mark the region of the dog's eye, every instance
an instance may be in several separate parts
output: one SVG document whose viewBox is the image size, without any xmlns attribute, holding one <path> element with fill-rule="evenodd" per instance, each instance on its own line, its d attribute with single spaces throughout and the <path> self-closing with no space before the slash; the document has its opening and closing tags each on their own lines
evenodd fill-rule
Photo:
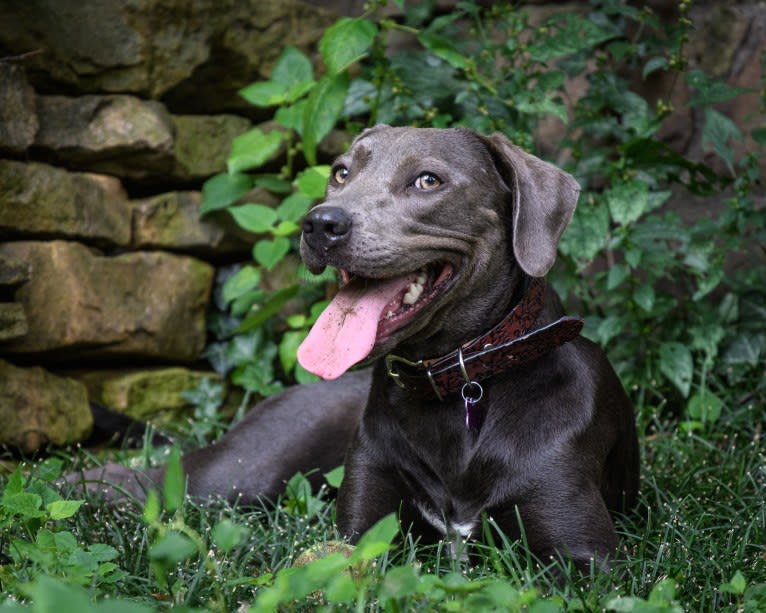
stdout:
<svg viewBox="0 0 766 613">
<path fill-rule="evenodd" d="M 417 177 L 414 184 L 416 188 L 423 190 L 432 190 L 442 185 L 442 181 L 435 175 L 431 173 L 426 172 Z"/>
<path fill-rule="evenodd" d="M 335 181 L 339 184 L 344 184 L 348 177 L 349 171 L 346 167 L 342 166 L 337 166 L 333 171 L 333 177 Z"/>
</svg>

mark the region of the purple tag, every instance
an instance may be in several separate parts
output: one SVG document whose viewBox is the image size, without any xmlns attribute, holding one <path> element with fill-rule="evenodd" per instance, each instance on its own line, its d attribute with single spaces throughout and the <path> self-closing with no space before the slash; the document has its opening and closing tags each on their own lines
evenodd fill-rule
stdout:
<svg viewBox="0 0 766 613">
<path fill-rule="evenodd" d="M 475 406 L 479 401 L 467 398 L 465 400 L 465 424 L 467 429 L 472 430 L 478 429 L 479 423 L 479 409 Z"/>
<path fill-rule="evenodd" d="M 465 412 L 465 424 L 467 429 L 472 430 L 478 429 L 480 425 L 480 409 L 476 406 L 483 396 L 484 391 L 481 385 L 475 381 L 469 381 L 463 385 L 461 393 L 464 400 Z"/>
</svg>

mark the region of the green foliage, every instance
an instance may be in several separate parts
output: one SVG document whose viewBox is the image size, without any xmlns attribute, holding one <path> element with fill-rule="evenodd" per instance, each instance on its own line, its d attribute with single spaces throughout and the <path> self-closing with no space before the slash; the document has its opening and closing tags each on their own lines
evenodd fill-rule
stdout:
<svg viewBox="0 0 766 613">
<path fill-rule="evenodd" d="M 41 574 L 62 579 L 66 584 L 104 586 L 120 582 L 126 574 L 117 563 L 118 553 L 113 547 L 98 543 L 82 546 L 65 524 L 77 513 L 85 500 L 66 500 L 51 483 L 60 476 L 62 460 L 50 459 L 38 467 L 32 475 L 25 477 L 20 466 L 10 475 L 4 486 L 0 500 L 0 583 L 6 596 L 22 597 L 30 591 L 32 582 Z"/>
</svg>

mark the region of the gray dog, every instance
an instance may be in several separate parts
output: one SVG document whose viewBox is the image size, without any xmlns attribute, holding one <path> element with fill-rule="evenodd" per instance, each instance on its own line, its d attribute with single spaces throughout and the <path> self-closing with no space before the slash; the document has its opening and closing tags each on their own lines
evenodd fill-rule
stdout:
<svg viewBox="0 0 766 613">
<path fill-rule="evenodd" d="M 290 389 L 258 405 L 219 442 L 183 457 L 191 496 L 239 496 L 243 502 L 276 497 L 295 471 L 328 470 L 345 461 L 345 477 L 339 493 L 337 514 L 340 531 L 353 541 L 381 517 L 393 511 L 425 541 L 477 534 L 486 515 L 511 539 L 521 536 L 519 517 L 529 546 L 537 556 L 568 555 L 580 568 L 607 563 L 618 542 L 608 510 L 620 511 L 635 504 L 638 481 L 638 450 L 632 406 L 601 349 L 580 336 L 581 320 L 564 316 L 557 295 L 542 280 L 554 263 L 558 241 L 573 214 L 579 189 L 573 177 L 515 147 L 502 135 L 485 137 L 464 129 L 438 130 L 378 126 L 364 132 L 333 166 L 325 202 L 312 209 L 303 222 L 302 258 L 313 273 L 330 266 L 339 269 L 342 287 L 298 351 L 301 364 L 327 381 Z M 85 478 L 114 483 L 135 494 L 161 477 L 161 469 L 141 475 L 115 464 L 87 472 Z M 371 369 L 346 373 L 353 365 L 373 360 Z"/>
</svg>

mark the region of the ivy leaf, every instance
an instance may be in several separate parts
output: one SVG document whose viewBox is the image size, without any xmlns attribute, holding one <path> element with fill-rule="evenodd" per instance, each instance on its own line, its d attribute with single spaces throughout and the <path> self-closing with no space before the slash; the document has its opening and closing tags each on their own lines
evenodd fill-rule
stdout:
<svg viewBox="0 0 766 613">
<path fill-rule="evenodd" d="M 323 475 L 325 479 L 329 486 L 338 489 L 342 483 L 344 476 L 344 467 L 345 466 L 341 465 Z"/>
<path fill-rule="evenodd" d="M 330 166 L 324 165 L 319 166 L 313 166 L 298 174 L 295 182 L 301 194 L 313 200 L 323 198 L 325 194 L 330 171 Z"/>
<path fill-rule="evenodd" d="M 265 302 L 252 314 L 247 317 L 240 325 L 237 329 L 238 336 L 233 337 L 236 341 L 244 333 L 253 330 L 259 327 L 272 316 L 279 312 L 283 305 L 297 294 L 298 290 L 298 284 L 281 289 L 271 294 Z M 249 355 L 253 355 L 251 350 Z"/>
<path fill-rule="evenodd" d="M 373 42 L 377 32 L 376 24 L 366 19 L 356 18 L 342 18 L 326 30 L 319 44 L 319 50 L 331 74 L 338 74 L 352 64 L 365 56 Z"/>
<path fill-rule="evenodd" d="M 292 190 L 291 182 L 281 178 L 277 175 L 271 174 L 262 174 L 253 176 L 253 184 L 257 187 L 261 187 L 275 194 L 286 194 L 291 192 Z"/>
<path fill-rule="evenodd" d="M 569 55 L 595 46 L 615 37 L 616 33 L 602 28 L 593 21 L 571 14 L 555 16 L 544 24 L 554 32 L 540 38 L 541 42 L 531 45 L 528 50 L 530 58 L 536 62 L 546 62 L 554 58 Z"/>
<path fill-rule="evenodd" d="M 205 182 L 202 189 L 202 201 L 200 209 L 200 217 L 212 211 L 223 209 L 235 202 L 247 192 L 253 186 L 253 179 L 247 175 L 240 173 L 221 173 L 212 177 Z"/>
<path fill-rule="evenodd" d="M 419 42 L 427 49 L 437 57 L 442 59 L 455 68 L 462 69 L 467 66 L 467 61 L 465 57 L 446 36 L 425 32 L 421 32 L 418 36 Z"/>
<path fill-rule="evenodd" d="M 294 235 L 298 233 L 301 229 L 299 225 L 292 221 L 281 221 L 277 226 L 272 228 L 271 231 L 272 235 L 278 237 L 286 237 Z"/>
<path fill-rule="evenodd" d="M 651 313 L 654 306 L 656 295 L 652 285 L 646 284 L 636 288 L 633 293 L 633 299 L 635 303 L 647 313 Z"/>
<path fill-rule="evenodd" d="M 354 599 L 357 594 L 358 589 L 356 584 L 349 574 L 343 573 L 337 573 L 333 578 L 329 580 L 328 584 L 323 592 L 324 596 L 329 603 L 333 604 L 348 603 Z"/>
<path fill-rule="evenodd" d="M 247 537 L 250 532 L 249 528 L 235 523 L 228 519 L 224 519 L 215 524 L 212 531 L 212 537 L 214 542 L 219 549 L 225 553 L 230 551 Z"/>
<path fill-rule="evenodd" d="M 296 364 L 296 357 L 297 349 L 303 341 L 307 334 L 303 329 L 299 331 L 291 331 L 285 332 L 279 346 L 279 354 L 280 362 L 284 371 L 289 373 Z"/>
<path fill-rule="evenodd" d="M 280 130 L 275 130 L 265 133 L 257 127 L 248 132 L 235 138 L 232 143 L 231 150 L 227 163 L 228 173 L 237 173 L 261 166 L 275 156 L 286 137 L 285 133 Z"/>
<path fill-rule="evenodd" d="M 609 213 L 607 207 L 602 204 L 598 204 L 594 206 L 583 205 L 577 208 L 570 224 L 564 234 L 560 243 L 560 251 L 577 261 L 581 268 L 589 264 L 604 247 L 609 229 Z"/>
<path fill-rule="evenodd" d="M 685 78 L 688 85 L 696 90 L 696 93 L 689 102 L 689 106 L 693 107 L 714 105 L 737 97 L 743 94 L 754 90 L 747 88 L 732 87 L 721 81 L 710 77 L 700 70 L 692 70 L 687 74 Z"/>
<path fill-rule="evenodd" d="M 649 203 L 648 191 L 648 187 L 645 183 L 638 181 L 631 181 L 627 183 L 618 184 L 607 191 L 605 195 L 611 216 L 615 222 L 623 226 L 628 225 L 636 221 L 647 211 Z"/>
<path fill-rule="evenodd" d="M 667 377 L 670 382 L 674 384 L 684 397 L 688 397 L 690 389 L 693 373 L 693 362 L 691 354 L 687 347 L 680 343 L 676 342 L 665 342 L 660 345 L 659 352 L 659 367 L 661 372 Z"/>
<path fill-rule="evenodd" d="M 646 79 L 649 75 L 658 70 L 663 70 L 668 67 L 668 62 L 667 58 L 660 56 L 651 59 L 645 64 L 642 73 L 643 78 Z"/>
<path fill-rule="evenodd" d="M 621 264 L 616 264 L 610 268 L 607 278 L 607 289 L 612 290 L 622 284 L 625 279 L 629 276 L 630 272 L 628 268 Z"/>
<path fill-rule="evenodd" d="M 762 335 L 754 335 L 747 333 L 743 333 L 736 337 L 726 351 L 723 357 L 724 362 L 729 365 L 744 364 L 754 367 L 758 365 L 762 354 L 766 351 L 766 336 Z"/>
<path fill-rule="evenodd" d="M 314 79 L 313 67 L 309 58 L 295 47 L 291 46 L 287 46 L 284 50 L 275 64 L 269 80 L 282 86 L 287 91 Z"/>
<path fill-rule="evenodd" d="M 84 611 L 91 611 L 95 609 L 90 602 L 90 594 L 80 586 L 66 584 L 63 580 L 51 578 L 38 570 L 37 577 L 33 583 L 24 586 L 34 604 L 34 610 L 41 611 L 56 611 L 60 613 L 72 613 Z M 9 598 L 3 602 L 2 611 L 16 612 L 29 611 L 28 607 L 15 604 L 12 599 Z M 136 613 L 147 613 L 150 609 L 141 605 L 137 605 Z M 127 608 L 126 603 L 122 602 L 123 606 Z M 69 564 L 74 564 L 68 560 Z"/>
<path fill-rule="evenodd" d="M 11 493 L 5 492 L 2 499 L 2 505 L 3 509 L 7 514 L 16 515 L 26 518 L 41 518 L 46 517 L 46 513 L 41 510 L 42 499 L 39 495 L 25 492 L 17 493 Z"/>
<path fill-rule="evenodd" d="M 46 506 L 51 520 L 60 520 L 69 518 L 75 515 L 84 502 L 84 500 L 58 500 L 50 503 Z"/>
<path fill-rule="evenodd" d="M 305 384 L 320 381 L 319 377 L 305 370 L 300 364 L 296 364 L 294 372 L 295 379 L 298 384 Z"/>
<path fill-rule="evenodd" d="M 650 192 L 648 186 L 643 182 L 636 179 L 627 183 L 619 184 L 608 190 L 605 195 L 612 218 L 617 223 L 623 226 L 630 225 L 647 213 L 660 207 L 672 194 L 670 190 L 655 192 Z"/>
<path fill-rule="evenodd" d="M 284 257 L 289 251 L 290 247 L 290 243 L 288 239 L 283 237 L 278 237 L 270 240 L 262 240 L 255 244 L 253 253 L 256 261 L 268 270 L 272 270 Z"/>
<path fill-rule="evenodd" d="M 710 144 L 713 150 L 726 164 L 730 171 L 734 174 L 734 168 L 733 149 L 727 144 L 732 140 L 736 142 L 741 142 L 742 138 L 741 133 L 732 120 L 714 109 L 709 108 L 705 110 L 705 119 L 702 136 L 703 146 Z"/>
<path fill-rule="evenodd" d="M 307 100 L 302 100 L 292 105 L 279 107 L 276 112 L 274 117 L 275 121 L 285 128 L 293 130 L 301 136 L 303 132 L 303 122 Z"/>
<path fill-rule="evenodd" d="M 342 73 L 335 75 L 326 75 L 313 90 L 310 95 L 304 111 L 303 126 L 303 144 L 304 154 L 309 164 L 314 166 L 317 162 L 316 155 L 317 145 L 334 127 L 343 109 L 350 80 L 348 74 Z"/>
<path fill-rule="evenodd" d="M 257 234 L 264 233 L 270 231 L 277 220 L 277 214 L 275 210 L 265 205 L 259 204 L 249 203 L 243 205 L 232 207 L 228 209 L 238 226 L 247 231 Z"/>
<path fill-rule="evenodd" d="M 279 105 L 285 101 L 286 91 L 285 87 L 281 84 L 270 81 L 260 81 L 247 86 L 239 91 L 239 95 L 245 99 L 249 103 L 259 107 L 267 107 Z"/>
<path fill-rule="evenodd" d="M 744 593 L 747 586 L 746 580 L 741 571 L 737 570 L 731 580 L 719 586 L 721 591 L 737 595 L 740 595 Z"/>
<path fill-rule="evenodd" d="M 393 568 L 387 572 L 380 587 L 379 596 L 384 602 L 388 599 L 398 599 L 411 594 L 415 593 L 419 586 L 419 579 L 417 570 L 412 565 L 407 565 Z"/>
<path fill-rule="evenodd" d="M 198 551 L 195 544 L 185 535 L 176 531 L 170 531 L 154 543 L 151 547 L 149 553 L 149 558 L 165 565 L 170 565 L 178 563 L 186 559 Z"/>
<path fill-rule="evenodd" d="M 363 561 L 370 561 L 379 555 L 390 549 L 392 540 L 399 530 L 399 525 L 395 514 L 391 513 L 380 520 L 369 529 L 360 539 L 349 560 L 351 564 Z"/>
<path fill-rule="evenodd" d="M 298 222 L 305 216 L 314 200 L 314 198 L 300 191 L 292 194 L 283 200 L 276 210 L 279 219 L 286 221 Z M 322 194 L 323 196 L 326 184 L 326 177 L 321 183 Z M 316 191 L 320 190 L 318 184 Z"/>
<path fill-rule="evenodd" d="M 609 316 L 600 322 L 596 330 L 596 338 L 601 345 L 605 346 L 622 331 L 624 324 L 621 318 L 617 316 Z"/>
<path fill-rule="evenodd" d="M 143 511 L 143 519 L 150 524 L 155 522 L 159 519 L 161 512 L 161 505 L 159 496 L 156 489 L 150 489 L 147 494 L 147 496 Z"/>
<path fill-rule="evenodd" d="M 226 281 L 223 286 L 222 290 L 224 302 L 228 304 L 234 300 L 246 294 L 257 287 L 261 279 L 261 271 L 252 266 L 243 266 L 240 270 Z"/>
<path fill-rule="evenodd" d="M 285 49 L 272 70 L 271 78 L 267 81 L 259 81 L 244 88 L 239 91 L 240 96 L 255 106 L 268 107 L 294 102 L 307 93 L 315 84 L 311 62 L 304 54 L 294 47 L 289 46 Z"/>
<path fill-rule="evenodd" d="M 552 93 L 547 93 L 544 98 L 538 99 L 532 99 L 532 96 L 520 96 L 514 103 L 514 108 L 522 113 L 529 114 L 551 114 L 555 116 L 564 123 L 568 123 L 569 119 L 566 105 L 565 105 Z"/>
<path fill-rule="evenodd" d="M 691 418 L 704 423 L 712 423 L 718 421 L 724 403 L 706 387 L 691 396 L 687 404 L 687 413 Z"/>
</svg>

